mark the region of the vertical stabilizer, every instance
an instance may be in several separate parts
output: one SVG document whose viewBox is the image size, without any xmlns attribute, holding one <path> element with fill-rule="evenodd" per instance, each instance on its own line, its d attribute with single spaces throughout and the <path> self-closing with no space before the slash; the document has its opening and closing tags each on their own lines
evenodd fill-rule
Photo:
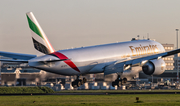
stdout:
<svg viewBox="0 0 180 106">
<path fill-rule="evenodd" d="M 35 49 L 40 53 L 42 54 L 40 55 L 45 54 L 49 54 L 54 52 L 54 50 L 46 36 L 44 32 L 40 26 L 38 22 L 32 12 L 30 12 L 26 13 L 26 14 L 29 25 L 30 31 L 31 29 L 32 38 L 34 46 Z"/>
</svg>

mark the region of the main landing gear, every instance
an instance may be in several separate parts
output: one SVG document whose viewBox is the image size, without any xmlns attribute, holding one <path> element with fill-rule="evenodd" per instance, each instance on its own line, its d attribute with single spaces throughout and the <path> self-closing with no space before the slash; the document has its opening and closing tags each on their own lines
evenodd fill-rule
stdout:
<svg viewBox="0 0 180 106">
<path fill-rule="evenodd" d="M 84 84 L 85 82 L 86 84 L 87 79 L 84 77 L 83 79 L 79 79 L 79 75 L 78 75 L 76 80 L 72 82 L 72 86 L 74 87 L 78 87 Z"/>
<path fill-rule="evenodd" d="M 121 79 L 119 74 L 116 80 L 112 82 L 112 86 L 115 87 L 117 85 L 119 87 L 127 82 L 127 78 L 125 78 Z"/>
</svg>

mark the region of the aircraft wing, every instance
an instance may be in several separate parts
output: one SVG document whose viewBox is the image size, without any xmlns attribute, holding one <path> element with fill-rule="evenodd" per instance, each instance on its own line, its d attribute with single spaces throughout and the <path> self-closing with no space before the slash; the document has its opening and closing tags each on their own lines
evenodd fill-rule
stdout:
<svg viewBox="0 0 180 106">
<path fill-rule="evenodd" d="M 9 52 L 0 51 L 0 56 L 2 56 L 11 58 L 16 59 L 27 60 L 37 57 L 36 55 L 28 54 L 17 53 Z"/>
<path fill-rule="evenodd" d="M 123 70 L 129 67 L 136 66 L 140 66 L 144 65 L 147 61 L 155 59 L 159 59 L 163 57 L 165 57 L 179 53 L 180 53 L 180 49 L 175 49 L 177 50 L 174 50 L 167 52 L 156 54 L 144 57 L 136 58 L 137 59 L 132 59 L 121 61 L 118 62 L 118 61 L 110 65 L 105 67 L 104 75 L 106 75 L 114 73 L 119 73 L 125 71 Z"/>
</svg>

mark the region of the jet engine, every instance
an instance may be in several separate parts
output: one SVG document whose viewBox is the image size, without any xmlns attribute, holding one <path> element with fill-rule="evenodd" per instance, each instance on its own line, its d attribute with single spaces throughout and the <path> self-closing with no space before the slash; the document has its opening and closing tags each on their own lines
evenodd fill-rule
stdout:
<svg viewBox="0 0 180 106">
<path fill-rule="evenodd" d="M 163 59 L 154 59 L 156 60 L 151 60 L 144 64 L 142 67 L 143 72 L 147 75 L 159 75 L 163 73 L 165 71 L 166 65 Z"/>
</svg>

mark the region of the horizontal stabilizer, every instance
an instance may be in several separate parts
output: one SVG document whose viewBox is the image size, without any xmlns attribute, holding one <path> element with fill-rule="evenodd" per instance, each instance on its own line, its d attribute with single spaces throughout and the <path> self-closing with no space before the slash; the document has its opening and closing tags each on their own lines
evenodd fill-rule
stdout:
<svg viewBox="0 0 180 106">
<path fill-rule="evenodd" d="M 36 55 L 28 54 L 16 53 L 8 52 L 0 51 L 0 56 L 9 57 L 9 58 L 18 59 L 27 60 L 37 57 Z"/>
<path fill-rule="evenodd" d="M 7 59 L 0 59 L 0 61 L 11 62 L 15 62 L 28 63 L 28 60 L 21 60 Z M 68 59 L 64 59 L 60 60 L 52 60 L 42 61 L 38 61 L 36 62 L 47 63 L 54 62 L 63 61 L 70 60 Z"/>
<path fill-rule="evenodd" d="M 24 63 L 28 63 L 28 60 L 20 60 L 8 59 L 0 59 L 0 61 L 11 62 L 19 62 Z"/>
</svg>

